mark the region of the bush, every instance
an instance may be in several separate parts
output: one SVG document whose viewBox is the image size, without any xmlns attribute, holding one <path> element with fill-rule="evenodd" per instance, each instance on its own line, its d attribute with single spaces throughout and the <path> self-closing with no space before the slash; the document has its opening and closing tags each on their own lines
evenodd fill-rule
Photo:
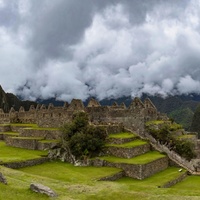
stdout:
<svg viewBox="0 0 200 200">
<path fill-rule="evenodd" d="M 190 160 L 196 157 L 196 156 L 193 150 L 194 146 L 190 141 L 180 140 L 181 139 L 176 139 L 175 144 L 176 144 L 175 146 L 175 150 L 178 154 L 182 156 L 188 160 Z"/>
<path fill-rule="evenodd" d="M 77 112 L 73 117 L 72 123 L 68 123 L 64 125 L 61 129 L 62 133 L 62 145 L 66 146 L 76 158 L 80 159 L 84 159 L 86 157 L 92 157 L 98 154 L 103 148 L 105 144 L 106 132 L 105 128 L 100 127 L 96 127 L 92 125 L 89 125 L 89 121 L 88 116 L 85 112 Z"/>
<path fill-rule="evenodd" d="M 187 159 L 188 160 L 190 160 L 196 157 L 196 155 L 193 149 L 194 149 L 194 146 L 190 141 L 182 140 L 175 138 L 170 132 L 178 129 L 181 127 L 177 124 L 174 124 L 173 129 L 171 125 L 166 125 L 163 127 L 159 129 L 160 128 L 150 127 L 146 127 L 149 133 L 157 140 L 162 144 L 164 144 L 169 147 L 168 148 L 172 149 L 181 156 Z"/>
</svg>

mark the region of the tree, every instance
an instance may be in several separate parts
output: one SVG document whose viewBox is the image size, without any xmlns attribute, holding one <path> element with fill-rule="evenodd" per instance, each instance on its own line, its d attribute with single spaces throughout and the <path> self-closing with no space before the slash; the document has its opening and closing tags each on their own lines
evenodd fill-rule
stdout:
<svg viewBox="0 0 200 200">
<path fill-rule="evenodd" d="M 78 113 L 74 114 L 72 122 L 70 123 L 65 124 L 61 129 L 62 133 L 62 145 L 66 148 L 78 159 L 83 159 L 86 157 L 92 157 L 98 154 L 103 148 L 105 144 L 105 139 L 107 135 L 105 129 L 101 127 L 90 125 L 89 124 L 89 119 L 87 113 L 83 112 L 76 112 Z"/>
<path fill-rule="evenodd" d="M 192 131 L 198 132 L 199 135 L 200 133 L 200 105 L 199 105 L 196 110 L 193 117 L 192 121 L 191 130 Z"/>
</svg>

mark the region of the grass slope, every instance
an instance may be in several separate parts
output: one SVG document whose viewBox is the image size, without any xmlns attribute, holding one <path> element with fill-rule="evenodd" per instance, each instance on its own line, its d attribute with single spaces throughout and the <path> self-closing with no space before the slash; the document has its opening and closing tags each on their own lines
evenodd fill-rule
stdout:
<svg viewBox="0 0 200 200">
<path fill-rule="evenodd" d="M 1 132 L 0 134 L 14 136 L 18 136 L 20 134 L 17 132 Z"/>
<path fill-rule="evenodd" d="M 119 139 L 123 138 L 121 139 L 133 138 L 138 137 L 132 133 L 119 133 L 117 134 L 111 134 L 107 137 L 110 138 Z"/>
<path fill-rule="evenodd" d="M 48 186 L 58 193 L 58 200 L 65 200 L 70 199 L 85 200 L 89 199 L 94 200 L 110 200 L 117 199 L 133 200 L 131 199 L 150 200 L 170 200 L 183 199 L 194 200 L 200 198 L 200 193 L 199 189 L 200 185 L 200 177 L 189 176 L 181 185 L 177 184 L 177 186 L 170 188 L 159 188 L 157 187 L 179 176 L 183 172 L 179 173 L 178 168 L 171 167 L 144 180 L 138 180 L 125 177 L 115 182 L 109 182 L 97 181 L 97 179 L 103 176 L 107 176 L 119 171 L 115 168 L 93 167 L 75 167 L 67 163 L 55 162 L 49 162 L 41 165 L 15 170 L 3 168 L 0 167 L 0 171 L 4 173 L 8 180 L 9 185 L 7 186 L 0 185 L 0 199 L 12 199 L 11 196 L 14 196 L 16 200 L 23 199 L 48 199 L 44 196 L 33 193 L 28 189 L 31 182 L 38 182 Z M 196 186 L 187 188 L 189 183 L 191 183 L 195 181 Z"/>
<path fill-rule="evenodd" d="M 6 146 L 4 142 L 1 141 L 0 144 L 0 161 L 3 162 L 12 162 L 23 161 L 31 159 L 40 158 L 42 156 L 47 155 L 47 152 L 45 151 L 27 150 L 20 148 L 13 147 L 7 146 Z"/>
<path fill-rule="evenodd" d="M 135 140 L 127 143 L 121 144 L 107 144 L 106 146 L 120 147 L 123 148 L 130 148 L 139 146 L 144 145 L 148 143 L 147 141 L 139 140 Z"/>
</svg>

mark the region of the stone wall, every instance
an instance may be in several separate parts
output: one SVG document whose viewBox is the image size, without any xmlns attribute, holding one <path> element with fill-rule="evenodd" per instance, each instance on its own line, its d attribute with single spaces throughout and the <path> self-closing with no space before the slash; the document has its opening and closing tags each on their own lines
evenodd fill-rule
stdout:
<svg viewBox="0 0 200 200">
<path fill-rule="evenodd" d="M 140 137 L 134 137 L 130 138 L 116 138 L 118 139 L 114 138 L 110 138 L 106 139 L 106 142 L 110 144 L 122 144 L 127 143 L 139 138 Z"/>
<path fill-rule="evenodd" d="M 110 124 L 112 123 L 105 125 L 96 125 L 98 126 L 106 129 L 108 135 L 109 134 L 113 134 L 117 133 L 124 132 L 124 127 L 122 123 L 120 124 Z"/>
<path fill-rule="evenodd" d="M 133 164 L 117 163 L 113 163 L 103 160 L 98 159 L 90 161 L 90 165 L 96 166 L 100 166 L 115 167 L 119 168 L 124 170 L 126 176 L 133 178 L 135 178 L 141 180 L 151 176 L 152 175 L 156 173 L 166 169 L 168 166 L 168 158 L 166 157 L 162 158 L 161 158 L 146 164 Z"/>
<path fill-rule="evenodd" d="M 112 155 L 116 157 L 125 158 L 131 158 L 145 153 L 150 151 L 150 144 L 145 144 L 143 145 L 142 145 L 131 148 L 114 147 L 114 146 L 107 147 L 107 153 L 110 155 Z"/>
<path fill-rule="evenodd" d="M 50 149 L 57 144 L 58 144 L 58 141 L 44 142 L 42 142 L 38 141 L 37 148 L 37 150 L 49 150 Z"/>
<path fill-rule="evenodd" d="M 11 131 L 11 126 L 9 125 L 3 125 L 1 126 L 0 127 L 0 132 L 4 132 Z"/>
<path fill-rule="evenodd" d="M 9 122 L 22 123 L 36 123 L 42 127 L 58 127 L 72 120 L 73 113 L 79 111 L 84 111 L 88 113 L 90 121 L 95 124 L 100 124 L 105 123 L 103 124 L 114 123 L 122 123 L 125 127 L 135 131 L 143 131 L 144 127 L 144 123 L 148 120 L 152 120 L 157 119 L 158 115 L 157 111 L 155 107 L 148 98 L 143 104 L 138 98 L 135 98 L 129 107 L 115 105 L 113 106 L 101 106 L 97 101 L 93 100 L 90 101 L 87 107 L 84 107 L 82 100 L 73 99 L 70 104 L 66 104 L 62 107 L 54 107 L 53 105 L 49 105 L 47 109 L 44 105 L 35 107 L 33 106 L 30 107 L 29 111 L 25 111 L 22 106 L 19 111 L 20 112 L 16 112 L 12 107 L 9 114 L 1 113 L 0 118 L 0 122 L 4 123 L 5 121 Z"/>
<path fill-rule="evenodd" d="M 12 162 L 1 164 L 4 166 L 9 168 L 16 169 L 20 168 L 33 166 L 36 165 L 43 164 L 44 162 L 48 162 L 49 160 L 49 158 L 45 157 L 36 159 L 29 160 L 16 162 Z"/>
<path fill-rule="evenodd" d="M 100 179 L 98 180 L 100 181 L 115 181 L 119 179 L 120 179 L 125 176 L 125 172 L 123 171 L 122 171 L 121 172 L 114 174 L 110 176 L 104 177 Z"/>
<path fill-rule="evenodd" d="M 141 169 L 142 173 L 140 177 L 142 178 L 140 179 L 143 179 L 149 177 L 158 172 L 165 170 L 168 166 L 168 157 L 163 157 L 165 158 L 161 158 L 157 160 L 151 162 L 141 166 Z"/>
<path fill-rule="evenodd" d="M 13 137 L 9 137 L 7 138 L 6 139 L 6 143 L 8 146 L 12 146 L 22 148 L 34 150 L 37 150 L 38 148 L 38 140 L 36 139 L 22 138 L 24 139 L 20 138 L 16 137 L 17 138 Z"/>
<path fill-rule="evenodd" d="M 188 172 L 179 172 L 182 174 L 176 178 L 175 179 L 168 182 L 162 185 L 161 188 L 169 188 L 176 184 L 180 182 L 188 176 L 187 173 Z"/>
<path fill-rule="evenodd" d="M 25 129 L 21 129 L 20 133 L 20 137 L 41 137 L 45 139 L 46 140 L 53 140 L 60 139 L 61 135 L 61 132 L 58 130 L 44 130 L 24 128 Z"/>
</svg>

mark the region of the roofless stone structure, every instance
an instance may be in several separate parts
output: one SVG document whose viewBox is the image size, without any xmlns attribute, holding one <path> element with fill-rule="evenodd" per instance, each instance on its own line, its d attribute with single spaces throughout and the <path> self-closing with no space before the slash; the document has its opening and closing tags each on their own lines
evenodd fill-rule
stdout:
<svg viewBox="0 0 200 200">
<path fill-rule="evenodd" d="M 82 101 L 78 99 L 73 99 L 70 104 L 64 103 L 63 107 L 54 107 L 52 103 L 47 107 L 44 105 L 35 107 L 31 105 L 29 111 L 25 111 L 22 106 L 19 111 L 15 111 L 12 107 L 9 113 L 4 113 L 1 109 L 0 118 L 0 123 L 35 123 L 42 127 L 58 127 L 62 125 L 67 122 L 71 121 L 73 113 L 79 111 L 84 111 L 88 113 L 90 121 L 95 124 L 105 124 L 122 123 L 125 127 L 137 132 L 139 131 L 143 131 L 144 127 L 144 123 L 149 120 L 155 120 L 159 118 L 160 114 L 158 113 L 156 108 L 153 104 L 150 99 L 146 99 L 143 103 L 139 98 L 135 98 L 127 108 L 123 102 L 120 106 L 116 103 L 111 106 L 101 106 L 99 102 L 94 99 L 91 99 L 86 107 L 84 105 Z"/>
</svg>

